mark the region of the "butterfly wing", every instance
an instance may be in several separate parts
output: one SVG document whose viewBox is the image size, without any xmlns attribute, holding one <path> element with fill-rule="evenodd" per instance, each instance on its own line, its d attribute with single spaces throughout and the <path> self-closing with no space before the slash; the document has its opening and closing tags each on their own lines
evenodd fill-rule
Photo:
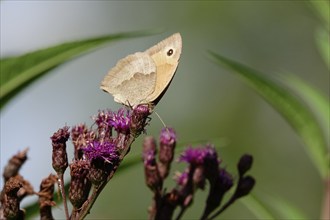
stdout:
<svg viewBox="0 0 330 220">
<path fill-rule="evenodd" d="M 182 50 L 182 39 L 180 34 L 176 33 L 162 41 L 156 45 L 145 51 L 153 60 L 156 66 L 157 70 L 156 82 L 156 86 L 153 92 L 148 96 L 147 100 L 156 104 L 162 96 L 168 87 L 176 71 Z"/>
<path fill-rule="evenodd" d="M 152 58 L 146 53 L 142 52 L 139 52 L 128 56 L 122 59 L 117 63 L 115 67 L 110 70 L 101 83 L 100 88 L 105 91 L 113 95 L 116 102 L 131 106 L 135 106 L 142 103 L 148 103 L 147 97 L 151 95 L 155 89 L 156 77 L 156 66 Z"/>
</svg>

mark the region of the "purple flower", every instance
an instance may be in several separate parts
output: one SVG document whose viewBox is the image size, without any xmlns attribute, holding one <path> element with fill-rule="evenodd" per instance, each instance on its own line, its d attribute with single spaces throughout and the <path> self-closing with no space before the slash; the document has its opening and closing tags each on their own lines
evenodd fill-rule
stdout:
<svg viewBox="0 0 330 220">
<path fill-rule="evenodd" d="M 120 108 L 117 113 L 113 112 L 110 113 L 112 113 L 111 116 L 108 121 L 109 125 L 111 125 L 118 133 L 129 134 L 130 130 L 130 114 L 129 110 L 124 111 L 126 110 L 124 108 Z"/>
<path fill-rule="evenodd" d="M 172 142 L 176 142 L 177 139 L 176 134 L 173 128 L 170 128 L 166 127 L 162 129 L 160 136 L 160 143 L 163 144 L 170 145 L 174 143 Z"/>
<path fill-rule="evenodd" d="M 213 145 L 208 144 L 204 147 L 205 153 L 205 161 L 217 161 L 218 163 L 218 156 L 216 151 Z"/>
<path fill-rule="evenodd" d="M 178 172 L 176 173 L 174 178 L 178 185 L 183 186 L 187 184 L 188 180 L 188 172 L 186 171 L 182 173 Z"/>
<path fill-rule="evenodd" d="M 160 175 L 161 173 L 162 178 L 166 178 L 169 174 L 170 166 L 174 156 L 174 150 L 176 146 L 176 136 L 175 132 L 173 128 L 167 128 L 167 127 L 162 129 L 160 136 L 160 140 L 159 157 L 160 164 L 159 165 Z"/>
<path fill-rule="evenodd" d="M 144 130 L 150 118 L 149 117 L 149 116 L 152 112 L 152 106 L 144 104 L 143 104 L 136 106 L 133 110 L 130 118 L 131 118 L 129 127 L 130 127 L 131 134 L 136 137 L 140 135 Z"/>
<path fill-rule="evenodd" d="M 154 165 L 156 164 L 156 160 L 155 156 L 157 152 L 156 148 L 156 144 L 155 140 L 152 136 L 148 136 L 144 138 L 143 149 L 142 158 L 146 166 L 150 165 Z"/>
<path fill-rule="evenodd" d="M 98 127 L 99 132 L 102 138 L 105 135 L 110 134 L 111 136 L 111 129 L 113 128 L 119 133 L 128 134 L 130 131 L 129 127 L 130 121 L 130 111 L 125 109 L 126 108 L 122 108 L 115 112 L 114 112 L 110 110 L 99 111 L 98 115 L 94 116 L 94 120 Z"/>
<path fill-rule="evenodd" d="M 101 127 L 105 127 L 109 126 L 108 122 L 109 120 L 112 116 L 112 111 L 110 110 L 103 110 L 102 112 L 100 109 L 97 115 L 93 117 L 93 119 L 99 128 Z"/>
<path fill-rule="evenodd" d="M 153 152 L 147 152 L 143 154 L 143 159 L 145 167 L 146 166 L 155 166 L 156 162 L 155 155 Z"/>
<path fill-rule="evenodd" d="M 109 122 L 113 116 L 113 112 L 110 110 L 105 110 L 101 111 L 99 110 L 98 114 L 92 118 L 97 126 L 98 138 L 104 140 L 102 141 L 106 141 L 109 140 L 112 135 L 112 127 L 110 123 Z"/>
<path fill-rule="evenodd" d="M 117 162 L 119 158 L 119 156 L 116 150 L 116 145 L 111 142 L 107 141 L 102 143 L 98 141 L 94 141 L 90 143 L 83 150 L 86 156 L 90 161 L 98 159 L 102 159 L 107 162 L 113 164 Z"/>
<path fill-rule="evenodd" d="M 206 146 L 195 148 L 190 147 L 185 150 L 181 155 L 179 159 L 180 162 L 186 162 L 190 164 L 199 165 L 204 165 L 202 164 L 218 161 L 217 156 L 217 154 L 213 146 L 210 145 L 206 145 Z"/>
<path fill-rule="evenodd" d="M 94 132 L 94 131 L 88 129 L 86 125 L 84 124 L 79 124 L 71 128 L 71 136 L 72 142 L 74 146 L 74 158 L 77 160 L 81 159 L 83 155 L 82 149 L 86 147 L 88 144 L 94 140 L 95 140 L 96 136 Z"/>
<path fill-rule="evenodd" d="M 220 169 L 219 172 L 219 179 L 218 181 L 222 184 L 220 184 L 222 189 L 225 191 L 229 190 L 233 185 L 233 179 L 231 175 L 224 169 Z"/>
<path fill-rule="evenodd" d="M 202 164 L 204 160 L 204 152 L 202 148 L 196 148 L 188 147 L 180 156 L 179 160 L 180 162 L 184 162 L 198 164 Z"/>
</svg>

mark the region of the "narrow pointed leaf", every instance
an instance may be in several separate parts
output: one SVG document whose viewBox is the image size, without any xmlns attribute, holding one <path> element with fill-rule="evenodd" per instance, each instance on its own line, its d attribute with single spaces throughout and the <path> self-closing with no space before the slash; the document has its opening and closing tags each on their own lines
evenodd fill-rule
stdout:
<svg viewBox="0 0 330 220">
<path fill-rule="evenodd" d="M 330 2 L 327 0 L 310 0 L 309 2 L 314 9 L 316 14 L 319 16 L 323 23 L 325 28 L 329 31 L 330 27 Z"/>
<path fill-rule="evenodd" d="M 291 203 L 282 199 L 273 197 L 270 202 L 271 202 L 272 207 L 273 207 L 278 210 L 280 214 L 282 219 L 294 219 L 307 220 L 308 218 L 305 214 Z"/>
<path fill-rule="evenodd" d="M 284 78 L 283 82 L 285 82 L 287 86 L 306 101 L 311 108 L 315 113 L 316 116 L 323 131 L 326 140 L 326 144 L 328 148 L 328 152 L 330 152 L 330 130 L 329 126 L 330 116 L 330 105 L 329 98 L 326 97 L 314 88 L 309 85 L 300 79 L 294 76 L 295 75 L 290 75 L 286 74 Z"/>
<path fill-rule="evenodd" d="M 326 144 L 320 126 L 312 113 L 301 101 L 294 96 L 281 85 L 278 83 L 263 76 L 256 71 L 246 66 L 212 52 L 210 52 L 211 56 L 215 60 L 217 64 L 225 66 L 236 73 L 250 86 L 255 90 L 269 103 L 283 116 L 296 132 L 301 137 L 305 144 L 307 152 L 323 179 L 326 179 L 329 170 L 328 163 L 328 154 Z"/>
<path fill-rule="evenodd" d="M 141 31 L 139 32 L 130 32 L 111 35 L 66 43 L 35 51 L 30 53 L 15 57 L 4 58 L 0 60 L 0 101 L 1 99 L 0 109 L 15 95 L 33 81 L 46 73 L 53 68 L 67 61 L 101 45 L 116 40 L 132 37 L 145 36 L 154 32 Z"/>
<path fill-rule="evenodd" d="M 262 203 L 255 197 L 253 195 L 249 195 L 240 200 L 239 201 L 243 203 L 256 217 L 256 219 L 260 219 L 275 220 L 276 218 L 270 210 L 268 210 L 266 206 Z"/>
<path fill-rule="evenodd" d="M 308 2 L 310 5 L 314 10 L 315 14 L 321 19 L 321 24 L 317 31 L 316 32 L 316 43 L 318 47 L 319 52 L 327 66 L 330 71 L 330 36 L 329 34 L 330 28 L 330 1 L 328 0 L 311 0 Z M 328 73 L 330 73 L 330 72 L 329 70 Z"/>
<path fill-rule="evenodd" d="M 324 28 L 319 28 L 316 32 L 316 42 L 319 52 L 322 57 L 324 61 L 327 66 L 328 70 L 330 70 L 330 36 L 329 31 L 328 31 Z M 330 74 L 330 71 L 327 72 Z"/>
</svg>

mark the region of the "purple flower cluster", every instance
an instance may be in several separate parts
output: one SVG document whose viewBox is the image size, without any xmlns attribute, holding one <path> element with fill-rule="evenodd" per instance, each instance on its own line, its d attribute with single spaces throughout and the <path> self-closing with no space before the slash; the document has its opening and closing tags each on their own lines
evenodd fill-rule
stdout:
<svg viewBox="0 0 330 220">
<path fill-rule="evenodd" d="M 203 146 L 196 148 L 188 147 L 181 155 L 179 159 L 180 162 L 186 162 L 186 163 L 198 166 L 198 165 L 202 165 L 208 162 L 214 162 L 218 164 L 219 163 L 217 153 L 212 145 L 205 145 L 207 146 Z"/>
<path fill-rule="evenodd" d="M 152 137 L 145 138 L 143 155 L 146 183 L 154 194 L 152 205 L 149 209 L 149 218 L 158 220 L 173 219 L 176 207 L 182 208 L 175 219 L 180 219 L 184 212 L 193 202 L 194 195 L 198 189 L 205 190 L 207 184 L 209 192 L 205 203 L 205 207 L 200 219 L 204 220 L 208 219 L 212 219 L 218 215 L 230 205 L 239 198 L 248 194 L 252 189 L 255 182 L 253 177 L 244 175 L 251 167 L 253 161 L 251 156 L 247 155 L 242 156 L 238 165 L 239 178 L 234 195 L 221 207 L 222 200 L 225 194 L 234 184 L 232 176 L 224 169 L 220 167 L 221 162 L 215 149 L 211 144 L 208 144 L 194 148 L 189 146 L 179 157 L 177 161 L 188 163 L 187 167 L 182 173 L 176 172 L 175 178 L 177 186 L 170 191 L 167 191 L 163 184 L 168 174 L 173 157 L 176 140 L 176 135 L 173 129 L 169 128 L 164 128 L 161 132 L 159 143 L 159 152 L 157 152 L 156 143 Z M 158 162 L 155 156 L 158 154 Z"/>
<path fill-rule="evenodd" d="M 120 163 L 129 150 L 131 145 L 137 136 L 144 131 L 146 124 L 147 126 L 148 117 L 151 113 L 151 109 L 147 106 L 138 106 L 132 110 L 122 108 L 117 111 L 106 110 L 100 111 L 93 118 L 95 122 L 93 126 L 89 128 L 84 124 L 79 124 L 73 127 L 70 131 L 68 126 L 54 133 L 51 138 L 53 147 L 53 166 L 61 178 L 68 165 L 68 161 L 66 151 L 66 143 L 70 136 L 74 147 L 74 158 L 70 165 L 71 173 L 71 179 L 69 193 L 69 198 L 74 208 L 71 214 L 72 219 L 80 219 L 88 213 L 91 206 L 107 182 L 112 178 Z M 69 216 L 66 205 L 65 198 L 65 193 L 61 193 L 64 199 L 66 215 Z M 93 185 L 95 191 L 91 194 L 89 193 L 92 188 Z M 64 190 L 64 186 L 62 186 L 62 191 Z M 116 131 L 117 135 L 113 135 Z"/>
<path fill-rule="evenodd" d="M 127 134 L 125 135 L 129 134 L 130 128 L 130 113 L 128 110 L 120 109 L 117 113 L 113 113 L 112 116 L 109 121 L 110 126 L 112 126 L 118 133 Z"/>
<path fill-rule="evenodd" d="M 130 128 L 131 112 L 127 109 L 121 108 L 116 112 L 110 111 L 112 110 L 107 110 L 99 111 L 98 115 L 94 117 L 95 122 L 100 130 L 102 131 L 109 132 L 113 129 L 119 133 L 127 134 L 130 132 Z"/>
<path fill-rule="evenodd" d="M 113 163 L 117 162 L 118 158 L 118 153 L 116 149 L 116 145 L 115 144 L 108 141 L 102 143 L 98 141 L 92 141 L 94 142 L 90 142 L 83 150 L 88 160 L 92 161 L 98 159 L 102 159 L 106 162 L 113 164 Z"/>
<path fill-rule="evenodd" d="M 71 133 L 73 142 L 76 146 L 76 150 L 78 149 L 82 150 L 83 154 L 91 161 L 102 158 L 106 162 L 113 164 L 115 164 L 119 159 L 120 154 L 123 149 L 117 145 L 118 141 L 119 143 L 118 136 L 121 135 L 121 142 L 124 137 L 124 142 L 130 138 L 131 133 L 131 119 L 134 115 L 129 109 L 121 108 L 116 112 L 108 110 L 99 111 L 97 115 L 93 117 L 94 121 L 97 126 L 97 130 L 90 130 L 84 125 L 78 125 L 72 128 Z M 116 131 L 118 135 L 113 137 L 113 131 Z M 146 115 L 150 114 L 149 113 L 148 109 L 144 109 L 147 111 Z M 143 127 L 147 124 L 143 123 Z"/>
</svg>

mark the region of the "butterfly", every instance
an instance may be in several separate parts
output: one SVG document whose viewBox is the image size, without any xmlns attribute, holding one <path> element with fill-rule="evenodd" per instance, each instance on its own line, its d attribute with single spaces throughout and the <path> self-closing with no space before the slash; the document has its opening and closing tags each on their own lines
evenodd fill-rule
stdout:
<svg viewBox="0 0 330 220">
<path fill-rule="evenodd" d="M 143 52 L 137 52 L 126 57 L 118 61 L 116 65 L 110 70 L 101 83 L 100 89 L 113 95 L 115 101 L 122 104 L 133 107 L 133 108 L 141 104 L 149 104 L 156 105 L 166 91 L 175 74 L 178 65 L 182 50 L 182 39 L 180 33 L 176 33 Z"/>
</svg>

